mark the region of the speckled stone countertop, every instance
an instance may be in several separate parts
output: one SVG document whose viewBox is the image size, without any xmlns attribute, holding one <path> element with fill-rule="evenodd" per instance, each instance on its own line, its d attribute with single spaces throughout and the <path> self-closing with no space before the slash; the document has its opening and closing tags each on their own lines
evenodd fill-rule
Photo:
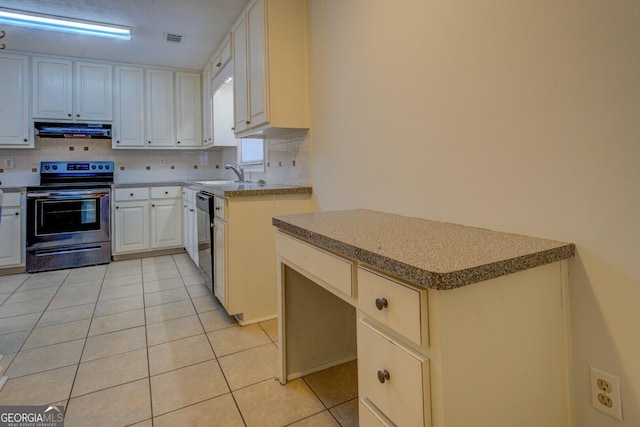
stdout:
<svg viewBox="0 0 640 427">
<path fill-rule="evenodd" d="M 204 185 L 191 181 L 182 182 L 166 182 L 144 183 L 121 183 L 113 184 L 113 188 L 128 188 L 145 187 L 168 186 L 186 186 L 193 189 L 222 197 L 239 197 L 284 194 L 312 194 L 312 187 L 297 186 L 278 184 L 261 184 L 254 182 L 231 183 L 211 185 Z"/>
<path fill-rule="evenodd" d="M 236 183 L 216 185 L 206 185 L 190 184 L 188 187 L 211 194 L 223 197 L 242 197 L 251 196 L 270 195 L 293 194 L 312 194 L 312 187 L 306 187 L 278 184 L 261 184 L 250 182 L 252 183 Z"/>
<path fill-rule="evenodd" d="M 274 217 L 272 221 L 275 226 L 284 231 L 332 251 L 370 266 L 419 286 L 440 290 L 452 289 L 572 257 L 575 253 L 575 244 L 454 224 L 367 210 L 349 210 Z"/>
<path fill-rule="evenodd" d="M 1 189 L 4 193 L 8 193 L 21 192 L 27 189 L 25 188 L 27 187 L 8 187 L 0 186 L 0 191 Z"/>
</svg>

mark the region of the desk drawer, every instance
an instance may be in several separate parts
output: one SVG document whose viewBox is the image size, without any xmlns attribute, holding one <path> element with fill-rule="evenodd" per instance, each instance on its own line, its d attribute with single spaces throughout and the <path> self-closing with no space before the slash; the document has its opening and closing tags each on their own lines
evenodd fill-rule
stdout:
<svg viewBox="0 0 640 427">
<path fill-rule="evenodd" d="M 359 319 L 357 327 L 358 357 L 358 388 L 361 399 L 367 399 L 395 425 L 400 426 L 430 426 L 430 404 L 429 361 L 423 356 L 409 349 L 376 328 L 364 319 Z"/>
<path fill-rule="evenodd" d="M 386 277 L 363 268 L 358 268 L 358 308 L 372 318 L 407 338 L 419 346 L 428 347 L 427 297 L 426 290 L 421 291 Z"/>
<path fill-rule="evenodd" d="M 115 202 L 121 201 L 140 200 L 147 200 L 149 197 L 149 189 L 145 187 L 146 188 L 121 188 L 115 189 Z"/>
<path fill-rule="evenodd" d="M 352 296 L 352 271 L 353 263 L 349 262 L 330 253 L 298 240 L 287 236 L 281 233 L 277 233 L 276 238 L 276 245 L 278 254 L 287 259 L 314 276 L 320 279 L 332 287 L 349 296 Z"/>
</svg>

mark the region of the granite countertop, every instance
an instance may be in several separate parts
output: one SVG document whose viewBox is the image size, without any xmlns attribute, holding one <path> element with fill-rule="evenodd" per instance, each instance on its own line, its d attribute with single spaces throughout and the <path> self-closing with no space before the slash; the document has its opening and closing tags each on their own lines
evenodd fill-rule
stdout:
<svg viewBox="0 0 640 427">
<path fill-rule="evenodd" d="M 238 197 L 268 195 L 293 194 L 312 194 L 312 187 L 295 186 L 279 184 L 260 184 L 256 182 L 249 182 L 237 183 L 233 183 L 213 185 L 202 185 L 193 183 L 188 185 L 191 188 L 211 194 L 223 197 Z"/>
<path fill-rule="evenodd" d="M 339 254 L 368 265 L 419 286 L 440 290 L 452 289 L 572 257 L 575 253 L 575 244 L 491 230 L 367 210 L 349 210 L 274 217 L 272 221 L 275 227 Z"/>
<path fill-rule="evenodd" d="M 153 182 L 147 183 L 143 182 L 139 183 L 114 183 L 112 188 L 158 187 L 156 186 L 186 186 L 193 189 L 222 197 L 237 197 L 267 195 L 288 194 L 312 194 L 312 187 L 298 186 L 279 184 L 261 184 L 254 182 L 229 183 L 221 180 L 219 184 L 212 185 L 208 184 L 204 185 L 199 182 L 206 182 L 204 181 L 158 182 Z"/>
</svg>

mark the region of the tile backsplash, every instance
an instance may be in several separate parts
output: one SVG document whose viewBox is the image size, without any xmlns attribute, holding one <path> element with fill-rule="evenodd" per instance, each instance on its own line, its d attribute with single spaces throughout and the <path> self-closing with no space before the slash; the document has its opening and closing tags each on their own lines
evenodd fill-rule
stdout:
<svg viewBox="0 0 640 427">
<path fill-rule="evenodd" d="M 161 150 L 112 150 L 110 140 L 90 139 L 55 139 L 43 138 L 36 142 L 36 149 L 27 150 L 9 149 L 0 149 L 0 181 L 4 187 L 15 187 L 39 184 L 39 166 L 41 161 L 115 161 L 115 183 L 136 183 L 223 179 L 235 179 L 234 172 L 224 169 L 224 164 L 236 161 L 237 148 L 225 148 L 221 150 L 191 150 L 187 151 Z M 247 179 L 254 180 L 262 179 L 268 182 L 296 185 L 310 185 L 310 143 L 307 131 L 293 131 L 275 138 L 267 138 L 265 142 L 268 166 L 265 173 L 247 173 Z M 9 159 L 9 163 L 13 163 L 14 168 L 5 168 L 5 159 Z"/>
</svg>

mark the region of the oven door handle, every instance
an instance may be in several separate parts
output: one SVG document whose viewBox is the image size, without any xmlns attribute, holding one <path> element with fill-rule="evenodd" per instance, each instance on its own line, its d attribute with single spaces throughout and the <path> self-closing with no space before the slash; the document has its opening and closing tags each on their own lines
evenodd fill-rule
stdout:
<svg viewBox="0 0 640 427">
<path fill-rule="evenodd" d="M 107 196 L 111 193 L 108 190 L 104 191 L 94 191 L 90 190 L 86 191 L 78 190 L 80 191 L 65 191 L 59 192 L 37 192 L 27 193 L 27 198 L 38 199 L 46 198 L 53 199 L 66 199 L 84 197 L 89 196 L 93 196 L 102 197 Z"/>
</svg>

